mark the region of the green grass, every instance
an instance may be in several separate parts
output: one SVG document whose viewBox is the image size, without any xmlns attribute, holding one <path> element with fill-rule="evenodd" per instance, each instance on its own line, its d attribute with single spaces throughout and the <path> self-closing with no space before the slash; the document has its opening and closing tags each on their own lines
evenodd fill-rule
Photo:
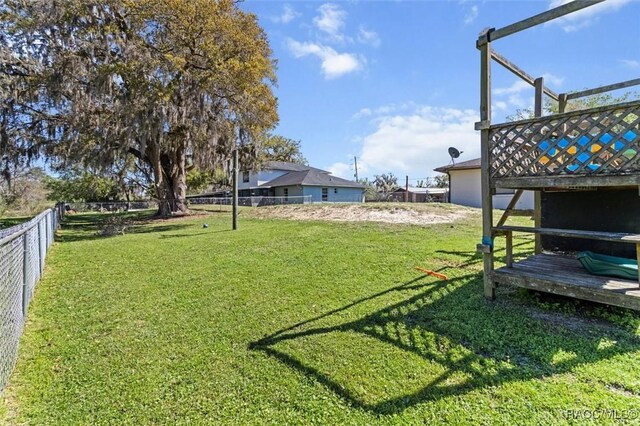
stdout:
<svg viewBox="0 0 640 426">
<path fill-rule="evenodd" d="M 230 218 L 225 213 L 180 220 L 146 221 L 122 237 L 96 237 L 101 215 L 71 215 L 50 254 L 44 279 L 39 284 L 20 349 L 19 363 L 4 396 L 4 417 L 9 424 L 426 424 L 564 424 L 572 421 L 564 410 L 635 410 L 640 404 L 640 315 L 626 311 L 500 287 L 496 303 L 482 298 L 481 257 L 473 252 L 481 233 L 478 214 L 463 222 L 422 227 L 365 223 L 294 222 L 252 218 L 244 211 L 237 232 L 229 232 Z M 514 240 L 520 257 L 532 252 L 532 238 L 525 235 Z M 444 281 L 422 275 L 414 266 L 440 271 L 449 277 Z"/>
<path fill-rule="evenodd" d="M 8 228 L 28 221 L 33 217 L 29 216 L 17 216 L 15 217 L 0 217 L 0 230 Z"/>
</svg>

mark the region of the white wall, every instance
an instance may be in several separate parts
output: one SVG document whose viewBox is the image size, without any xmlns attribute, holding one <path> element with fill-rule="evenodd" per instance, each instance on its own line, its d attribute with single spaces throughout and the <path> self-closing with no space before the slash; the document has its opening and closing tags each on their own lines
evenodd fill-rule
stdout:
<svg viewBox="0 0 640 426">
<path fill-rule="evenodd" d="M 283 175 L 290 172 L 279 170 L 262 170 L 257 172 L 250 171 L 249 182 L 243 182 L 243 171 L 240 171 L 238 178 L 238 189 L 240 190 L 244 189 L 255 188 L 265 183 Z"/>
<path fill-rule="evenodd" d="M 450 176 L 450 191 L 451 203 L 474 207 L 482 207 L 481 194 L 481 179 L 480 169 L 468 169 L 466 170 L 452 170 L 449 172 Z M 525 190 L 516 205 L 516 209 L 534 209 L 534 192 Z M 506 209 L 514 194 L 497 194 L 493 196 L 494 209 Z"/>
</svg>

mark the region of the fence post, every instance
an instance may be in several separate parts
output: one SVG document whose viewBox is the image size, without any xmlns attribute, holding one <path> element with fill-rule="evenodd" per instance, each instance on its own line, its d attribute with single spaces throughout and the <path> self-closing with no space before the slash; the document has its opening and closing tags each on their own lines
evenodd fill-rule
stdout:
<svg viewBox="0 0 640 426">
<path fill-rule="evenodd" d="M 23 234 L 23 277 L 22 300 L 22 308 L 23 318 L 27 317 L 26 316 L 28 303 L 27 296 L 28 298 L 28 276 L 27 278 L 28 271 L 28 267 L 27 263 L 28 257 L 28 242 L 29 230 Z"/>
<path fill-rule="evenodd" d="M 44 264 L 43 266 L 43 256 L 42 243 L 42 239 L 41 222 L 38 222 L 37 226 L 38 232 L 38 243 L 39 265 L 39 272 L 40 270 L 39 277 L 41 277 L 42 276 Z"/>
<path fill-rule="evenodd" d="M 45 249 L 44 251 L 46 257 L 46 252 L 48 251 L 49 243 L 49 231 L 48 215 L 45 214 L 44 217 L 44 228 L 45 240 Z"/>
</svg>

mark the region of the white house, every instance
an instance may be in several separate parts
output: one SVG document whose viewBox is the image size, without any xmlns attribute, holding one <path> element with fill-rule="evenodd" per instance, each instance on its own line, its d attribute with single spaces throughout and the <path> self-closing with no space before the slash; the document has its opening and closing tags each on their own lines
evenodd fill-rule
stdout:
<svg viewBox="0 0 640 426">
<path fill-rule="evenodd" d="M 449 178 L 449 199 L 451 203 L 474 207 L 482 207 L 481 188 L 481 160 L 478 158 L 471 160 L 457 163 L 453 165 L 444 166 L 434 169 L 435 171 L 448 174 Z M 513 196 L 515 193 L 515 189 L 496 189 L 496 193 L 493 197 L 493 204 L 495 209 L 506 209 Z M 525 190 L 516 204 L 515 208 L 519 210 L 532 210 L 534 207 L 534 192 Z"/>
</svg>

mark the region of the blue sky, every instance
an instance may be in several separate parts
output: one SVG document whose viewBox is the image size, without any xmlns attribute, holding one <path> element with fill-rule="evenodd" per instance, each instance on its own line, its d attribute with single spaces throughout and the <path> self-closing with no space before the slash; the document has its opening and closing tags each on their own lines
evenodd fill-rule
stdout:
<svg viewBox="0 0 640 426">
<path fill-rule="evenodd" d="M 499 28 L 566 2 L 566 0 L 504 1 L 453 0 L 449 1 L 249 1 L 240 4 L 243 9 L 255 13 L 266 32 L 278 63 L 278 85 L 274 91 L 279 100 L 280 121 L 276 133 L 301 141 L 303 152 L 313 166 L 326 169 L 341 177 L 353 178 L 353 157 L 358 156 L 359 177 L 371 177 L 375 174 L 392 172 L 403 180 L 407 174 L 412 181 L 434 175 L 433 168 L 449 163 L 447 148 L 452 145 L 463 151 L 460 161 L 479 157 L 479 136 L 473 129 L 473 123 L 478 120 L 479 88 L 479 54 L 474 44 L 480 31 L 487 27 Z M 544 76 L 546 84 L 557 92 L 585 89 L 640 77 L 640 0 L 608 0 L 603 3 L 550 23 L 530 29 L 494 43 L 493 47 L 535 77 Z M 503 122 L 506 115 L 533 104 L 533 90 L 496 64 L 493 68 L 493 122 Z"/>
</svg>

